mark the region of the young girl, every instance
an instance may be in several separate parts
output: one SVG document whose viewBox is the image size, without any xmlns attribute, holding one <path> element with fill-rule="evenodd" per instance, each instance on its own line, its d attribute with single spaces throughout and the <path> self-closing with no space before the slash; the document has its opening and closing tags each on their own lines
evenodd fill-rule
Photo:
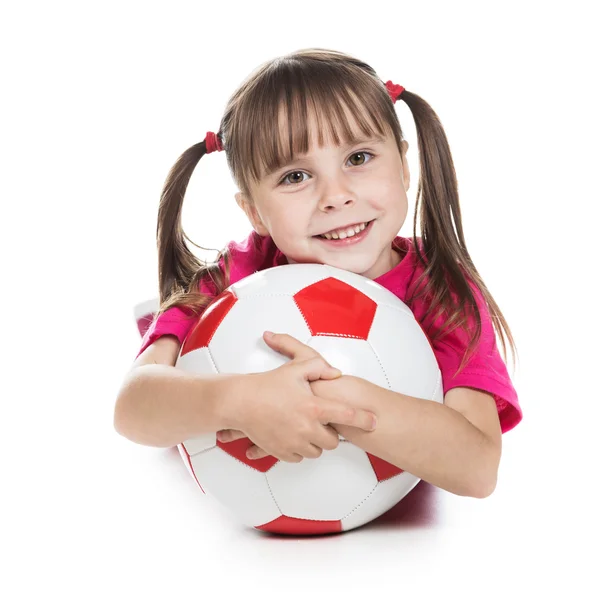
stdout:
<svg viewBox="0 0 600 600">
<path fill-rule="evenodd" d="M 505 359 L 504 329 L 516 353 L 509 326 L 473 264 L 464 239 L 454 165 L 443 128 L 433 109 L 420 97 L 389 81 L 385 85 L 370 66 L 350 55 L 322 49 L 307 49 L 267 62 L 254 72 L 231 97 L 217 132 L 184 152 L 170 171 L 159 203 L 157 235 L 159 262 L 160 307 L 144 334 L 142 347 L 119 392 L 115 408 L 115 429 L 137 443 L 167 447 L 207 432 L 218 432 L 221 443 L 247 436 L 254 444 L 248 451 L 249 460 L 269 455 L 291 462 L 320 456 L 323 450 L 336 448 L 340 434 L 366 451 L 453 493 L 475 497 L 487 497 L 495 488 L 501 452 L 501 435 L 519 424 L 522 414 L 516 393 L 496 345 L 495 329 L 501 336 Z M 399 394 L 335 370 L 314 350 L 285 333 L 264 336 L 264 343 L 292 359 L 278 369 L 261 373 L 197 377 L 174 367 L 181 344 L 200 314 L 226 287 L 259 270 L 285 264 L 304 262 L 327 264 L 361 274 L 389 289 L 410 307 L 430 341 L 443 376 L 444 404 Z M 189 249 L 181 225 L 182 204 L 189 179 L 201 158 L 216 150 L 223 150 L 239 190 L 235 197 L 254 229 L 244 242 L 230 242 L 213 263 L 200 261 Z M 406 158 L 407 146 L 393 104 L 400 98 L 409 106 L 415 121 L 421 165 L 412 239 L 397 235 L 406 218 L 410 177 Z M 421 237 L 416 237 L 416 215 L 420 202 Z"/>
</svg>

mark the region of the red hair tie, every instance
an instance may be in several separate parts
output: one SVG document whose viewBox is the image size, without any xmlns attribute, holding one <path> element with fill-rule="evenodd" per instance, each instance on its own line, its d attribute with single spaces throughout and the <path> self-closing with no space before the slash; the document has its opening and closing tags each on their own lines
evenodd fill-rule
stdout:
<svg viewBox="0 0 600 600">
<path fill-rule="evenodd" d="M 394 104 L 398 99 L 405 89 L 402 85 L 394 84 L 391 80 L 388 80 L 385 85 L 392 100 Z"/>
<path fill-rule="evenodd" d="M 211 132 L 207 132 L 205 139 L 206 151 L 207 154 L 216 151 L 222 151 L 223 147 L 222 143 L 219 137 L 215 133 Z"/>
</svg>

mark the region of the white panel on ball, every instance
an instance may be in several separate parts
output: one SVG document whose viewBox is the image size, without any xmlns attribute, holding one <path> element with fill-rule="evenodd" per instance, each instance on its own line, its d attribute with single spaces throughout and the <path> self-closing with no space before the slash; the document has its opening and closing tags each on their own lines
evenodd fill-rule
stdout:
<svg viewBox="0 0 600 600">
<path fill-rule="evenodd" d="M 270 296 L 266 306 L 264 297 L 252 295 L 238 300 L 232 307 L 210 341 L 209 346 L 211 354 L 219 371 L 225 373 L 244 373 L 262 372 L 274 369 L 289 361 L 287 357 L 268 347 L 263 339 L 263 333 L 267 330 L 285 332 L 302 341 L 306 341 L 310 336 L 310 331 L 295 304 L 292 297 L 283 295 Z"/>
<path fill-rule="evenodd" d="M 207 452 L 202 453 L 191 458 L 192 465 L 195 473 L 200 475 L 199 480 L 201 485 L 205 492 L 215 498 L 230 510 L 244 523 L 251 527 L 272 521 L 281 515 L 270 489 L 264 474 L 237 460 L 217 447 Z"/>
<path fill-rule="evenodd" d="M 329 451 L 325 450 L 318 460 L 305 460 L 296 464 L 279 462 L 266 474 L 275 498 L 283 513 L 297 518 L 319 520 L 340 520 L 349 514 L 370 494 L 377 484 L 377 479 L 372 469 L 367 456 L 360 448 L 348 442 L 341 442 L 337 448 Z M 338 477 L 343 472 L 345 477 Z"/>
<path fill-rule="evenodd" d="M 376 353 L 381 364 L 388 378 L 390 389 L 410 396 L 432 400 L 441 374 L 435 355 L 427 338 L 412 313 L 408 315 L 395 307 L 378 306 L 368 340 Z"/>
<path fill-rule="evenodd" d="M 340 369 L 343 374 L 364 378 L 381 387 L 388 388 L 386 375 L 377 356 L 373 351 L 368 340 L 322 336 L 314 336 L 306 343 L 317 351 L 333 366 Z"/>
<path fill-rule="evenodd" d="M 342 530 L 347 531 L 363 525 L 382 515 L 393 507 L 398 503 L 398 499 L 404 497 L 420 482 L 419 478 L 407 472 L 403 472 L 386 480 L 380 481 L 372 491 L 354 511 L 342 519 Z"/>
</svg>

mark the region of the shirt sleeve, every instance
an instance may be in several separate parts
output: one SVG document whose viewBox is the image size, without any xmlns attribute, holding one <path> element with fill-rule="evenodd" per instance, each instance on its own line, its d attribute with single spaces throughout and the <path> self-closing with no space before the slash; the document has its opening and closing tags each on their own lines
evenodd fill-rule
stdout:
<svg viewBox="0 0 600 600">
<path fill-rule="evenodd" d="M 141 347 L 136 356 L 136 360 L 143 351 L 157 339 L 164 335 L 175 335 L 182 345 L 192 327 L 198 320 L 200 316 L 195 316 L 191 309 L 185 307 L 175 306 L 168 309 L 157 318 L 151 313 L 144 318 L 151 322 L 143 335 Z M 204 293 L 214 296 L 215 291 L 213 283 L 209 285 L 204 281 L 200 281 L 200 290 Z"/>
<path fill-rule="evenodd" d="M 149 346 L 157 339 L 163 335 L 175 335 L 182 344 L 193 325 L 198 319 L 189 310 L 175 306 L 167 310 L 156 319 L 152 316 L 152 322 L 144 334 L 141 347 L 135 359 Z"/>
<path fill-rule="evenodd" d="M 518 397 L 496 343 L 496 335 L 491 317 L 483 296 L 477 287 L 470 282 L 481 317 L 481 337 L 468 362 L 457 376 L 459 366 L 466 352 L 470 335 L 464 328 L 458 328 L 448 334 L 444 334 L 441 338 L 432 344 L 442 375 L 444 396 L 451 389 L 458 387 L 468 387 L 486 392 L 493 396 L 497 407 L 502 433 L 509 431 L 522 420 L 522 410 L 519 404 Z M 469 314 L 469 328 L 475 331 L 475 318 Z M 435 325 L 439 327 L 442 317 Z"/>
</svg>

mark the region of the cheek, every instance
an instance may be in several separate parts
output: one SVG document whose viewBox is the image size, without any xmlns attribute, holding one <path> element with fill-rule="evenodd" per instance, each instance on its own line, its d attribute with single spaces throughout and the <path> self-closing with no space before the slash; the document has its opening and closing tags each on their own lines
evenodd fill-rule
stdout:
<svg viewBox="0 0 600 600">
<path fill-rule="evenodd" d="M 271 222 L 272 226 L 271 230 L 273 234 L 273 238 L 277 246 L 285 253 L 286 250 L 293 252 L 299 242 L 307 236 L 307 231 L 310 231 L 307 220 L 307 216 L 291 209 L 284 214 L 278 214 L 277 217 L 272 216 Z"/>
<path fill-rule="evenodd" d="M 404 187 L 398 189 L 394 197 L 395 199 L 394 203 L 396 207 L 396 211 L 404 215 L 408 212 L 408 201 Z"/>
<path fill-rule="evenodd" d="M 277 224 L 277 228 L 280 237 L 284 239 L 287 237 L 291 238 L 297 236 L 299 232 L 305 231 L 304 220 L 300 216 L 290 212 L 286 217 L 278 220 Z"/>
<path fill-rule="evenodd" d="M 277 220 L 277 225 L 279 230 L 284 233 L 294 234 L 305 231 L 309 222 L 311 217 L 310 206 L 307 201 L 303 206 L 295 206 L 291 203 L 284 212 L 278 213 Z"/>
<path fill-rule="evenodd" d="M 388 212 L 393 211 L 406 211 L 407 200 L 405 190 L 401 183 L 395 183 L 392 185 L 387 185 L 383 184 L 370 188 L 368 196 L 370 204 L 376 209 Z"/>
</svg>

